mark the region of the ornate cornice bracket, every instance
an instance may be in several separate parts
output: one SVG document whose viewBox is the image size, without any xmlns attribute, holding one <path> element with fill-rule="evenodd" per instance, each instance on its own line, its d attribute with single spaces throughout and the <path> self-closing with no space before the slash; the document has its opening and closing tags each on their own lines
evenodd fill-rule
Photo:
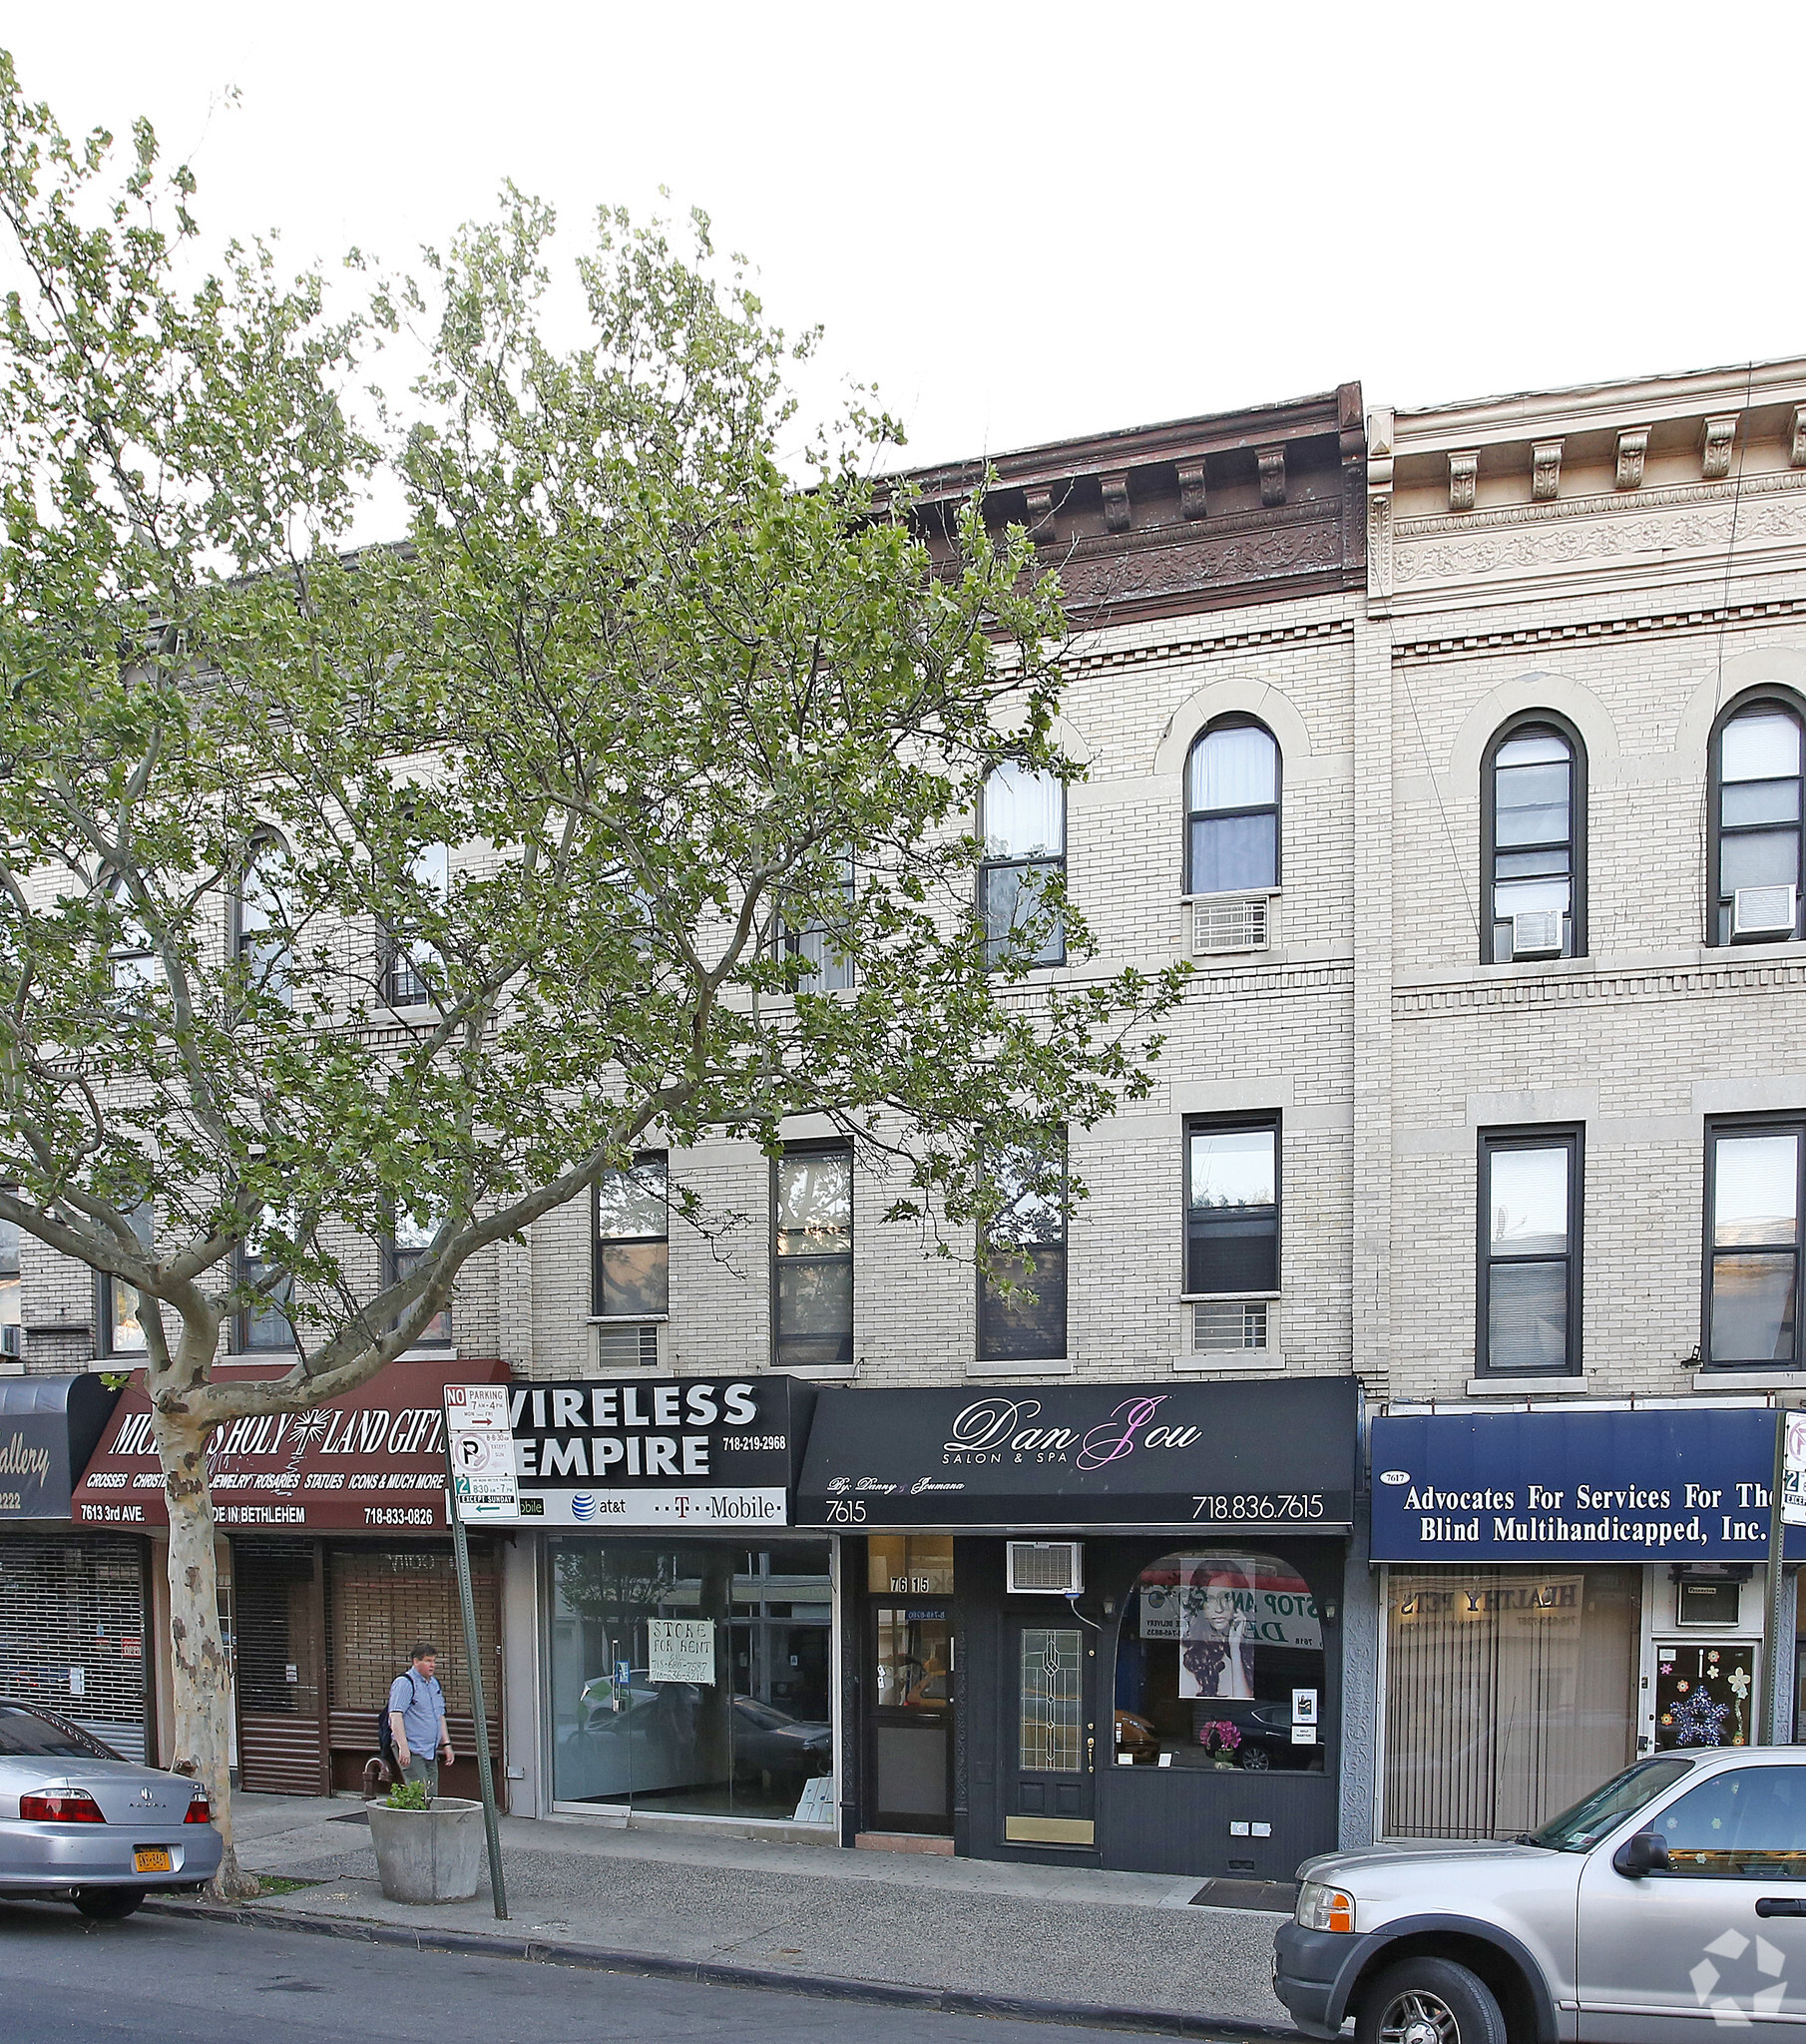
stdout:
<svg viewBox="0 0 1806 2044">
<path fill-rule="evenodd" d="M 1642 485 L 1650 429 L 1643 427 L 1621 431 L 1617 436 L 1614 487 L 1620 491 L 1637 490 Z"/>
<path fill-rule="evenodd" d="M 1558 499 L 1560 491 L 1560 476 L 1564 445 L 1562 438 L 1533 443 L 1532 454 L 1532 496 L 1534 502 L 1551 502 Z"/>
</svg>

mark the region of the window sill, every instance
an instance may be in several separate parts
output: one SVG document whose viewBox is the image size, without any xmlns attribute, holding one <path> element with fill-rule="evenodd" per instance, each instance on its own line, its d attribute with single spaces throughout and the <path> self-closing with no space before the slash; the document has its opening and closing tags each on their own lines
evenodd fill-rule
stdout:
<svg viewBox="0 0 1806 2044">
<path fill-rule="evenodd" d="M 1030 1359 L 1007 1359 L 973 1358 L 966 1363 L 966 1374 L 970 1377 L 1032 1377 L 1038 1375 L 1065 1375 L 1075 1373 L 1076 1363 L 1065 1357 Z"/>
<path fill-rule="evenodd" d="M 784 1374 L 801 1380 L 820 1383 L 846 1383 L 855 1379 L 860 1365 L 854 1362 L 823 1364 L 794 1364 L 788 1365 L 772 1364 L 765 1366 L 773 1373 Z"/>
<path fill-rule="evenodd" d="M 1287 1358 L 1282 1350 L 1264 1349 L 1192 1351 L 1174 1354 L 1171 1360 L 1173 1370 L 1186 1373 L 1208 1372 L 1283 1371 Z"/>
<path fill-rule="evenodd" d="M 1720 1368 L 1698 1370 L 1692 1375 L 1691 1384 L 1694 1390 L 1718 1390 L 1731 1391 L 1795 1389 L 1806 1387 L 1806 1374 L 1796 1369 L 1752 1369 Z"/>
<path fill-rule="evenodd" d="M 1204 1293 L 1180 1293 L 1181 1304 L 1210 1303 L 1237 1303 L 1245 1300 L 1278 1302 L 1282 1295 L 1278 1290 L 1262 1291 Z"/>
<path fill-rule="evenodd" d="M 1470 1397 L 1491 1396 L 1517 1398 L 1541 1395 L 1551 1389 L 1585 1389 L 1585 1377 L 1581 1372 L 1553 1372 L 1524 1376 L 1474 1376 L 1467 1381 L 1466 1395 Z"/>
<path fill-rule="evenodd" d="M 635 1315 L 606 1315 L 592 1314 L 588 1316 L 587 1323 L 592 1326 L 611 1327 L 622 1327 L 651 1324 L 668 1324 L 671 1319 L 670 1312 Z"/>
</svg>

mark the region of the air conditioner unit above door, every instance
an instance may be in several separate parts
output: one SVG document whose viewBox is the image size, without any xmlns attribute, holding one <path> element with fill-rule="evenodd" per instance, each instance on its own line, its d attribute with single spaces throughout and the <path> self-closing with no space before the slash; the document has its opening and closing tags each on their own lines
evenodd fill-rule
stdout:
<svg viewBox="0 0 1806 2044">
<path fill-rule="evenodd" d="M 1083 1547 L 1078 1541 L 1012 1541 L 1007 1544 L 1007 1590 L 1012 1594 L 1078 1596 L 1083 1590 Z"/>
<path fill-rule="evenodd" d="M 1791 935 L 1796 925 L 1796 886 L 1792 883 L 1737 888 L 1733 896 L 1732 935 Z"/>
<path fill-rule="evenodd" d="M 1524 910 L 1512 915 L 1512 955 L 1514 959 L 1561 955 L 1563 948 L 1563 913 L 1559 910 Z"/>
</svg>

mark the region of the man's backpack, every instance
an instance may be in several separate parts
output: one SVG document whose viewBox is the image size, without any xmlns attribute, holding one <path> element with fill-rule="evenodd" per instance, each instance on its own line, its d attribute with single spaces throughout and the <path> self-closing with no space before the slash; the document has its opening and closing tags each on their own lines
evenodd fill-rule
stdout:
<svg viewBox="0 0 1806 2044">
<path fill-rule="evenodd" d="M 392 1770 L 396 1770 L 398 1765 L 387 1695 L 377 1714 L 377 1742 L 379 1755 Z M 412 1698 L 417 1702 L 419 1685 L 418 1679 L 411 1666 L 405 1672 L 411 1686 Z"/>
</svg>

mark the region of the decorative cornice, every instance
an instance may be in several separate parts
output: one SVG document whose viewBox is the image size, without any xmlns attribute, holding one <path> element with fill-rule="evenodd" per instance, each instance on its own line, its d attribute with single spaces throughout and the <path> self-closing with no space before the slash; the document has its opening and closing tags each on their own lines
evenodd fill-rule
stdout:
<svg viewBox="0 0 1806 2044">
<path fill-rule="evenodd" d="M 1738 419 L 1735 413 L 1706 419 L 1703 430 L 1702 460 L 1702 478 L 1709 482 L 1728 478 Z"/>
<path fill-rule="evenodd" d="M 1586 620 L 1493 632 L 1451 633 L 1393 644 L 1393 663 L 1415 665 L 1469 655 L 1484 656 L 1501 650 L 1600 638 L 1620 638 L 1654 633 L 1701 634 L 1771 624 L 1779 620 L 1806 616 L 1806 599 L 1779 599 L 1733 606 Z"/>
<path fill-rule="evenodd" d="M 1069 677 L 1094 676 L 1129 667 L 1145 667 L 1184 662 L 1276 646 L 1352 638 L 1353 624 L 1345 617 L 1304 624 L 1236 633 L 1190 636 L 1180 639 L 1164 640 L 1155 645 L 1083 652 L 1070 656 L 1064 665 Z"/>
<path fill-rule="evenodd" d="M 1696 507 L 1764 495 L 1787 494 L 1806 489 L 1806 472 L 1778 471 L 1745 475 L 1740 485 L 1731 481 L 1690 483 L 1639 490 L 1632 506 L 1615 494 L 1565 498 L 1551 502 L 1488 507 L 1459 518 L 1440 513 L 1398 520 L 1397 531 L 1400 541 L 1457 532 L 1467 535 L 1492 529 L 1599 518 L 1618 520 L 1663 508 Z"/>
<path fill-rule="evenodd" d="M 1117 535 L 1129 530 L 1131 520 L 1131 509 L 1129 499 L 1129 476 L 1125 470 L 1101 476 L 1101 486 L 1107 531 Z"/>
<path fill-rule="evenodd" d="M 1565 441 L 1559 438 L 1532 444 L 1532 499 L 1538 503 L 1554 503 L 1559 497 L 1560 473 Z"/>
<path fill-rule="evenodd" d="M 1451 452 L 1448 457 L 1448 492 L 1450 513 L 1458 515 L 1472 512 L 1476 505 L 1477 476 L 1479 456 L 1478 450 Z"/>
<path fill-rule="evenodd" d="M 1642 484 L 1649 434 L 1647 426 L 1620 432 L 1617 437 L 1616 448 L 1615 486 L 1618 491 L 1639 490 Z"/>
<path fill-rule="evenodd" d="M 1432 1015 L 1460 1010 L 1527 1008 L 1669 999 L 1677 995 L 1721 995 L 1727 993 L 1786 993 L 1806 988 L 1806 960 L 1777 964 L 1733 964 L 1624 970 L 1601 974 L 1473 980 L 1432 988 L 1395 989 L 1392 1000 L 1394 1016 Z"/>
<path fill-rule="evenodd" d="M 1286 502 L 1286 451 L 1284 443 L 1263 447 L 1256 450 L 1261 502 L 1264 507 L 1276 507 Z"/>
</svg>

